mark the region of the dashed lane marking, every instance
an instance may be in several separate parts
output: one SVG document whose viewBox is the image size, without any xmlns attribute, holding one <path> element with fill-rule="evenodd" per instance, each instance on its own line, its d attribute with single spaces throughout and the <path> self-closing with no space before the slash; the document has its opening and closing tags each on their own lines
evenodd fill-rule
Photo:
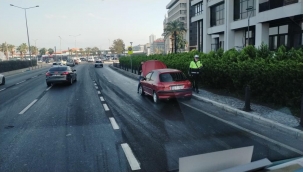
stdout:
<svg viewBox="0 0 303 172">
<path fill-rule="evenodd" d="M 18 85 L 25 82 L 27 80 L 24 80 L 20 82 L 15 84 L 16 85 Z"/>
<path fill-rule="evenodd" d="M 109 111 L 109 106 L 108 108 L 107 104 L 103 104 L 103 106 L 105 110 L 105 111 Z"/>
<path fill-rule="evenodd" d="M 4 88 L 0 90 L 0 92 L 6 90 L 6 88 Z"/>
<path fill-rule="evenodd" d="M 50 90 L 52 87 L 53 86 L 51 86 L 47 88 L 46 91 Z"/>
<path fill-rule="evenodd" d="M 99 96 L 101 93 L 99 90 L 98 92 Z"/>
<path fill-rule="evenodd" d="M 118 130 L 119 128 L 118 124 L 117 124 L 115 119 L 112 117 L 109 118 L 112 126 L 114 130 Z"/>
<path fill-rule="evenodd" d="M 38 76 L 34 76 L 31 78 L 36 78 Z"/>
<path fill-rule="evenodd" d="M 32 102 L 19 113 L 19 114 L 23 114 L 32 106 L 36 103 L 38 99 L 36 99 Z"/>
<path fill-rule="evenodd" d="M 100 97 L 100 99 L 102 102 L 105 101 L 103 97 Z"/>
<path fill-rule="evenodd" d="M 122 143 L 124 144 L 121 144 L 123 150 L 130 165 L 132 170 L 138 170 L 142 169 L 140 167 L 140 165 L 138 161 L 135 157 L 131 149 L 127 143 Z"/>
<path fill-rule="evenodd" d="M 95 86 L 96 89 L 99 89 L 97 88 L 99 87 Z"/>
</svg>

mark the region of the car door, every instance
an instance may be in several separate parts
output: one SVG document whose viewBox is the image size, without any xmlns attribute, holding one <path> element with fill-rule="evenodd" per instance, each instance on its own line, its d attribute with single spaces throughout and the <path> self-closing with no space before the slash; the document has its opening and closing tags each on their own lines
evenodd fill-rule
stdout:
<svg viewBox="0 0 303 172">
<path fill-rule="evenodd" d="M 152 74 L 148 83 L 150 88 L 150 92 L 152 95 L 154 90 L 157 91 L 157 84 L 158 72 L 154 71 Z"/>
<path fill-rule="evenodd" d="M 150 91 L 151 87 L 150 89 L 150 83 L 149 85 L 150 78 L 152 74 L 152 72 L 151 72 L 147 74 L 145 78 L 145 80 L 141 81 L 141 84 L 145 93 L 150 94 L 151 94 Z"/>
</svg>

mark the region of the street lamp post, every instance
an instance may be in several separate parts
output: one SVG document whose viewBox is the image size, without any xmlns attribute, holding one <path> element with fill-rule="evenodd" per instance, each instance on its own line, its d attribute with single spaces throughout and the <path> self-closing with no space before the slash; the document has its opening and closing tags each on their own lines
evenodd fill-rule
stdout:
<svg viewBox="0 0 303 172">
<path fill-rule="evenodd" d="M 36 42 L 38 39 L 33 40 L 35 41 L 35 47 L 37 51 L 39 50 L 38 49 L 36 45 Z M 38 64 L 38 57 L 36 53 L 36 60 Z M 38 53 L 39 52 L 37 52 L 37 53 Z"/>
<path fill-rule="evenodd" d="M 131 63 L 131 70 L 133 74 L 132 60 L 132 55 L 130 55 Z M 134 42 L 130 42 L 131 46 L 132 49 L 132 43 Z"/>
<path fill-rule="evenodd" d="M 62 40 L 61 36 L 59 36 L 60 40 L 60 48 L 61 58 L 61 62 L 62 60 L 62 55 L 61 42 L 61 38 Z"/>
<path fill-rule="evenodd" d="M 247 42 L 248 46 L 250 43 L 249 42 L 250 40 L 249 33 L 250 19 L 251 15 L 253 11 L 253 7 L 251 6 L 250 6 L 246 9 L 247 13 L 250 11 L 252 12 L 249 14 L 248 21 L 248 35 L 247 33 L 248 37 L 248 44 Z"/>
<path fill-rule="evenodd" d="M 77 47 L 76 42 L 76 37 L 80 36 L 82 34 L 77 34 L 79 35 L 68 35 L 71 36 L 75 37 L 75 49 Z M 78 53 L 76 51 L 76 55 L 78 58 Z"/>
<path fill-rule="evenodd" d="M 27 32 L 28 44 L 29 46 L 28 47 L 31 63 L 31 67 L 32 65 L 31 52 L 30 47 L 29 34 L 27 20 L 27 15 L 26 10 L 29 9 L 39 7 L 37 4 L 37 6 L 25 8 L 13 5 L 14 4 L 10 4 L 10 6 L 11 6 L 22 9 L 25 11 L 26 26 Z"/>
</svg>

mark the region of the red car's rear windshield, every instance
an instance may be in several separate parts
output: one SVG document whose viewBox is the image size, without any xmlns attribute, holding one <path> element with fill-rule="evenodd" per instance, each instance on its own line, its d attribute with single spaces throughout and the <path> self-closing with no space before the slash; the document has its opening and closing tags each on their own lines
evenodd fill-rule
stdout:
<svg viewBox="0 0 303 172">
<path fill-rule="evenodd" d="M 160 81 L 163 82 L 170 82 L 179 81 L 183 81 L 187 80 L 186 76 L 181 72 L 174 72 L 172 73 L 164 73 L 160 74 Z"/>
</svg>

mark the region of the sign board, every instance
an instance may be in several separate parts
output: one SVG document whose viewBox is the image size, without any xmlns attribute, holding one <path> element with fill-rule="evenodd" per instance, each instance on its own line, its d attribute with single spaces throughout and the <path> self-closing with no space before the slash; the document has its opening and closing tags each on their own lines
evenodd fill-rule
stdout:
<svg viewBox="0 0 303 172">
<path fill-rule="evenodd" d="M 129 46 L 128 49 L 128 53 L 129 55 L 133 54 L 133 50 L 131 46 Z"/>
</svg>

